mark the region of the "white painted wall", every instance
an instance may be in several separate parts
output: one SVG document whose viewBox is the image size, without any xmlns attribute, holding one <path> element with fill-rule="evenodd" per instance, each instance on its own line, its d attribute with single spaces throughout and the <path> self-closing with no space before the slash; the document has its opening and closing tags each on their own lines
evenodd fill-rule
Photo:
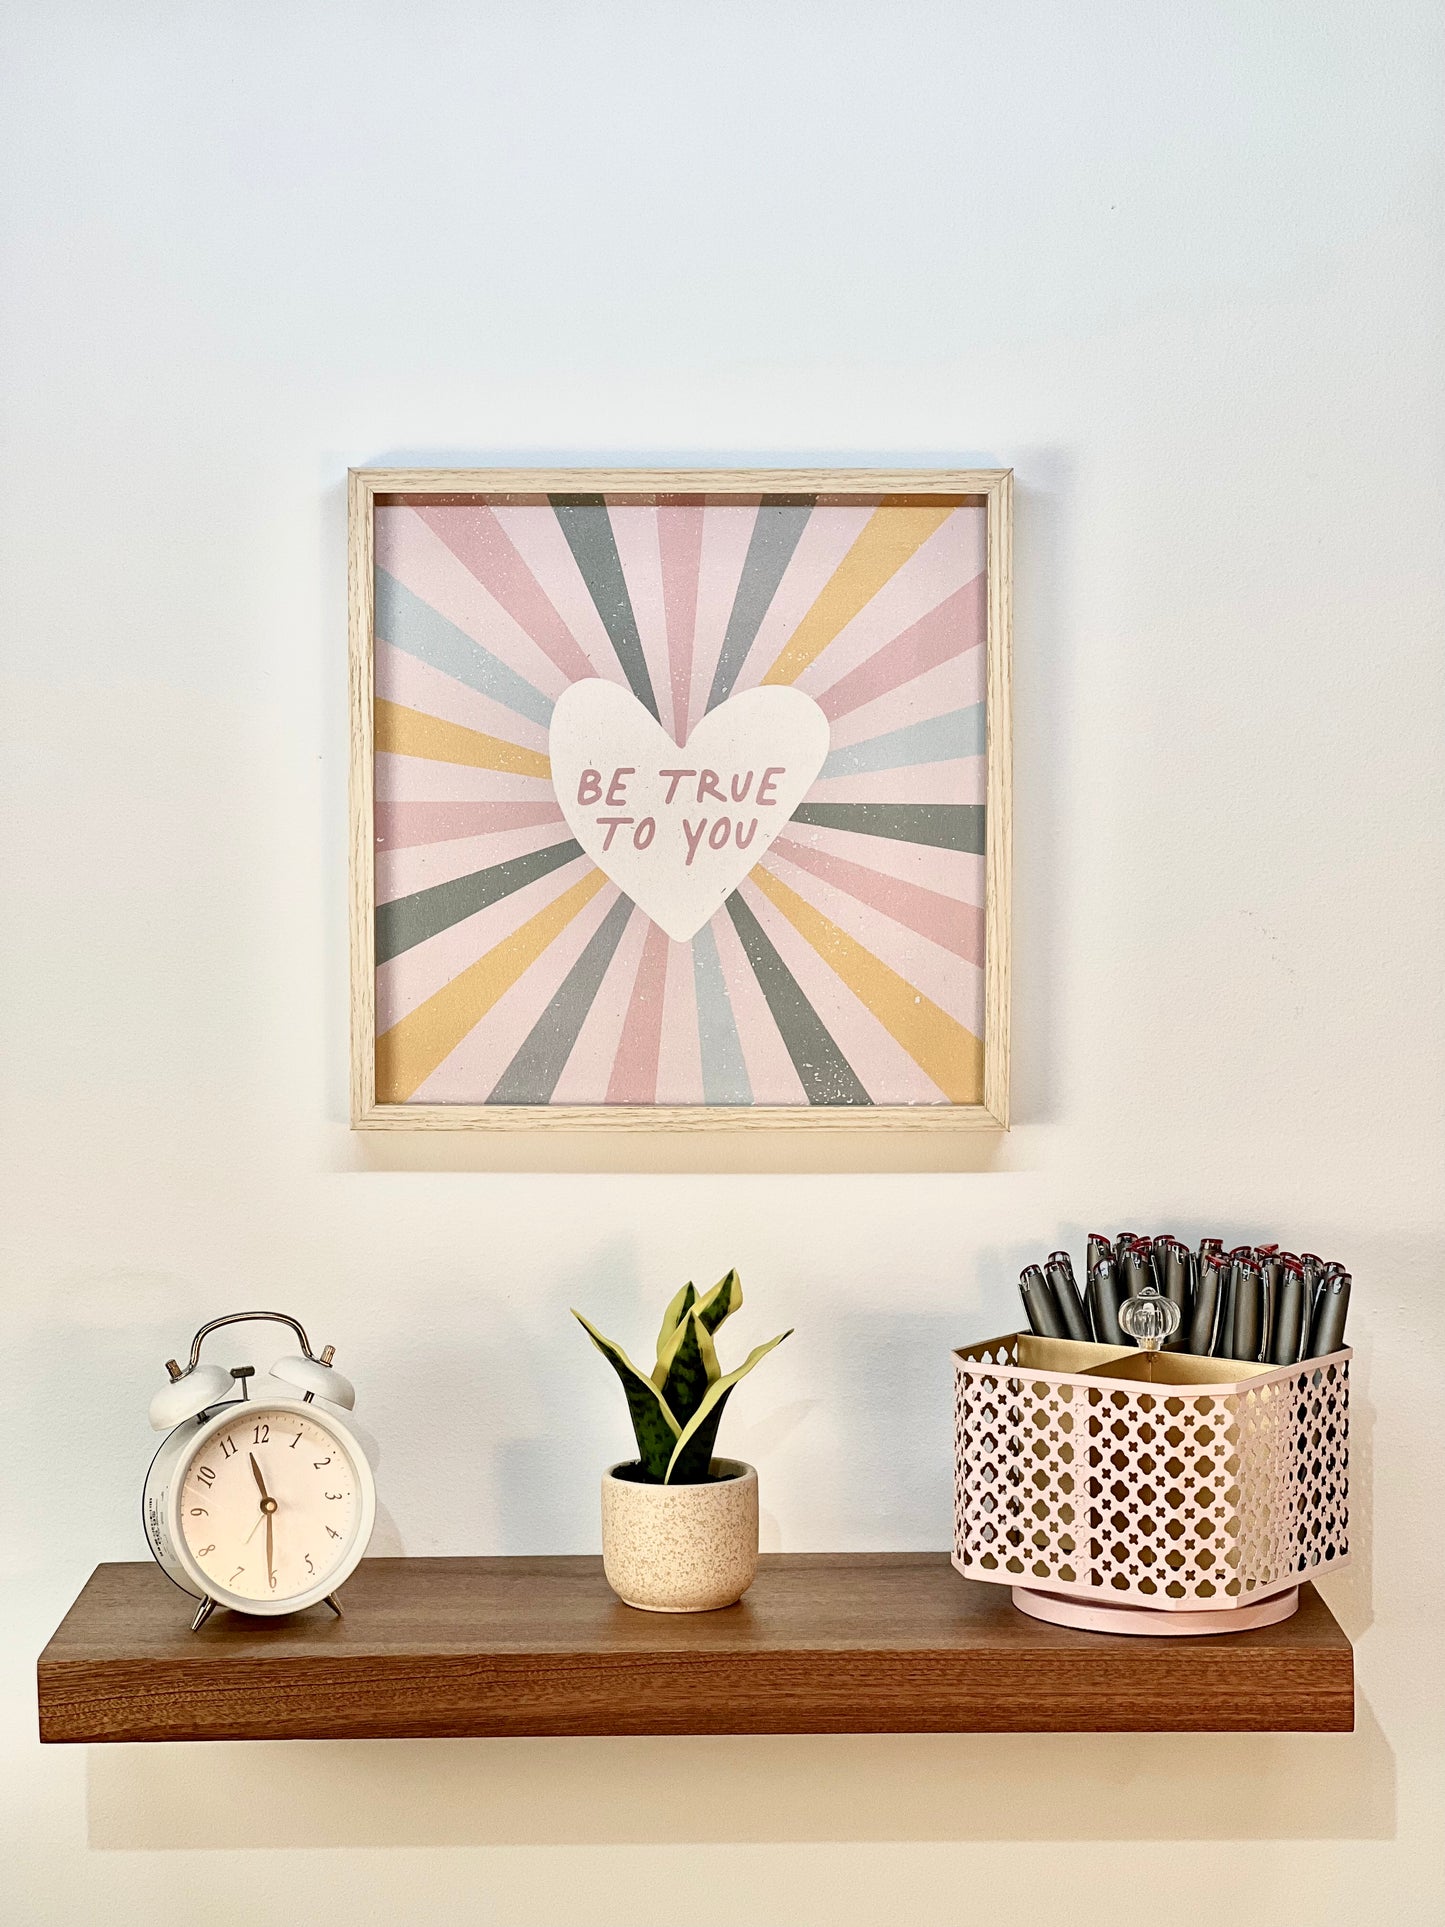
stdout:
<svg viewBox="0 0 1445 1927">
<path fill-rule="evenodd" d="M 1321 1927 L 1441 1920 L 1442 1049 L 1441 15 L 1422 0 L 955 5 L 302 4 L 15 0 L 2 15 L 5 830 L 0 838 L 4 1124 L 4 1815 L 12 1921 L 123 1926 L 229 1917 L 647 1927 L 1106 1920 L 1119 1927 L 1237 1914 Z M 343 470 L 393 460 L 1012 463 L 1018 472 L 1016 1131 L 963 1148 L 952 1172 L 761 1174 L 776 1147 L 731 1146 L 722 1176 L 694 1148 L 620 1153 L 589 1174 L 585 1146 L 538 1154 L 466 1142 L 359 1142 L 345 1128 Z M 156 1369 L 206 1315 L 258 1299 L 293 1307 L 339 1348 L 382 1446 L 383 1551 L 591 1549 L 597 1468 L 626 1443 L 617 1391 L 565 1313 L 577 1301 L 624 1337 L 649 1331 L 662 1294 L 737 1262 L 751 1294 L 744 1336 L 800 1329 L 735 1402 L 729 1446 L 760 1461 L 772 1547 L 942 1547 L 948 1531 L 947 1347 L 1014 1321 L 1018 1263 L 1097 1221 L 1301 1240 L 1348 1259 L 1357 1275 L 1359 1563 L 1327 1589 L 1360 1653 L 1356 1736 L 465 1743 L 45 1751 L 33 1743 L 32 1659 L 95 1560 L 141 1556 L 135 1511 Z"/>
</svg>

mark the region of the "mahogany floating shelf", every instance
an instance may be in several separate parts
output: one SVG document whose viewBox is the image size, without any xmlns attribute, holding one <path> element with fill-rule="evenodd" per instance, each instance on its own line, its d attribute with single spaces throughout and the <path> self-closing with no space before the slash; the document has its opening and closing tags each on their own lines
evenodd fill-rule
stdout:
<svg viewBox="0 0 1445 1927">
<path fill-rule="evenodd" d="M 963 1580 L 943 1553 L 765 1555 L 755 1585 L 738 1607 L 700 1615 L 660 1615 L 624 1608 L 607 1589 L 597 1557 L 370 1559 L 343 1590 L 344 1620 L 319 1609 L 284 1619 L 240 1619 L 222 1611 L 192 1635 L 190 1602 L 150 1563 L 99 1566 L 38 1661 L 40 1738 L 75 1743 L 200 1740 L 563 1735 L 1052 1731 L 1351 1731 L 1353 1724 L 1353 1654 L 1348 1640 L 1313 1587 L 1304 1587 L 1299 1614 L 1275 1628 L 1226 1636 L 1152 1639 L 1095 1635 L 1045 1625 L 1014 1611 L 1006 1589 Z"/>
</svg>

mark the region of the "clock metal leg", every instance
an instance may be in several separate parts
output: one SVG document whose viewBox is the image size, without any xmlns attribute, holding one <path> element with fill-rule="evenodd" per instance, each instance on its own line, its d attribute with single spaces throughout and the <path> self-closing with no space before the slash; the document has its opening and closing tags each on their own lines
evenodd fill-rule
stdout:
<svg viewBox="0 0 1445 1927">
<path fill-rule="evenodd" d="M 216 1609 L 216 1601 L 208 1597 L 202 1600 L 193 1619 L 190 1631 L 195 1632 L 200 1629 Z"/>
<path fill-rule="evenodd" d="M 333 1612 L 338 1617 L 344 1616 L 342 1607 L 336 1598 L 334 1594 L 325 1596 L 324 1602 Z"/>
</svg>

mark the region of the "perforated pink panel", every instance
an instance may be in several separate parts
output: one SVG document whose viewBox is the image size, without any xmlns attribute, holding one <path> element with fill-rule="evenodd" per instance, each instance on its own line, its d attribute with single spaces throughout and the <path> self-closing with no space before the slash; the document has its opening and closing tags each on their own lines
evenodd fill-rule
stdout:
<svg viewBox="0 0 1445 1927">
<path fill-rule="evenodd" d="M 1215 1384 L 1145 1384 L 1108 1376 L 1111 1362 L 1139 1364 L 1140 1354 L 1051 1341 L 1042 1348 L 1026 1334 L 1012 1334 L 955 1352 L 955 1565 L 969 1577 L 1166 1610 L 1227 1609 L 1268 1595 L 1348 1560 L 1348 1350 L 1291 1368 Z M 1079 1370 L 1036 1369 L 1026 1355 L 1046 1350 L 1052 1367 L 1078 1360 Z"/>
</svg>

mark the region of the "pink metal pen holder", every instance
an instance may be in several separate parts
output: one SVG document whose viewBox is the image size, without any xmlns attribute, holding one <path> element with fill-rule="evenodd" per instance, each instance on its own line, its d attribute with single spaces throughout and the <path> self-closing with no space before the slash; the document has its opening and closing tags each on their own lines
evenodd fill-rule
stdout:
<svg viewBox="0 0 1445 1927">
<path fill-rule="evenodd" d="M 1349 1348 L 1289 1367 L 1077 1343 L 1012 1333 L 955 1351 L 955 1526 L 953 1564 L 969 1578 L 1012 1586 L 1014 1605 L 1035 1617 L 1090 1630 L 1154 1635 L 1220 1633 L 1276 1623 L 1296 1611 L 1302 1581 L 1348 1563 Z"/>
</svg>

